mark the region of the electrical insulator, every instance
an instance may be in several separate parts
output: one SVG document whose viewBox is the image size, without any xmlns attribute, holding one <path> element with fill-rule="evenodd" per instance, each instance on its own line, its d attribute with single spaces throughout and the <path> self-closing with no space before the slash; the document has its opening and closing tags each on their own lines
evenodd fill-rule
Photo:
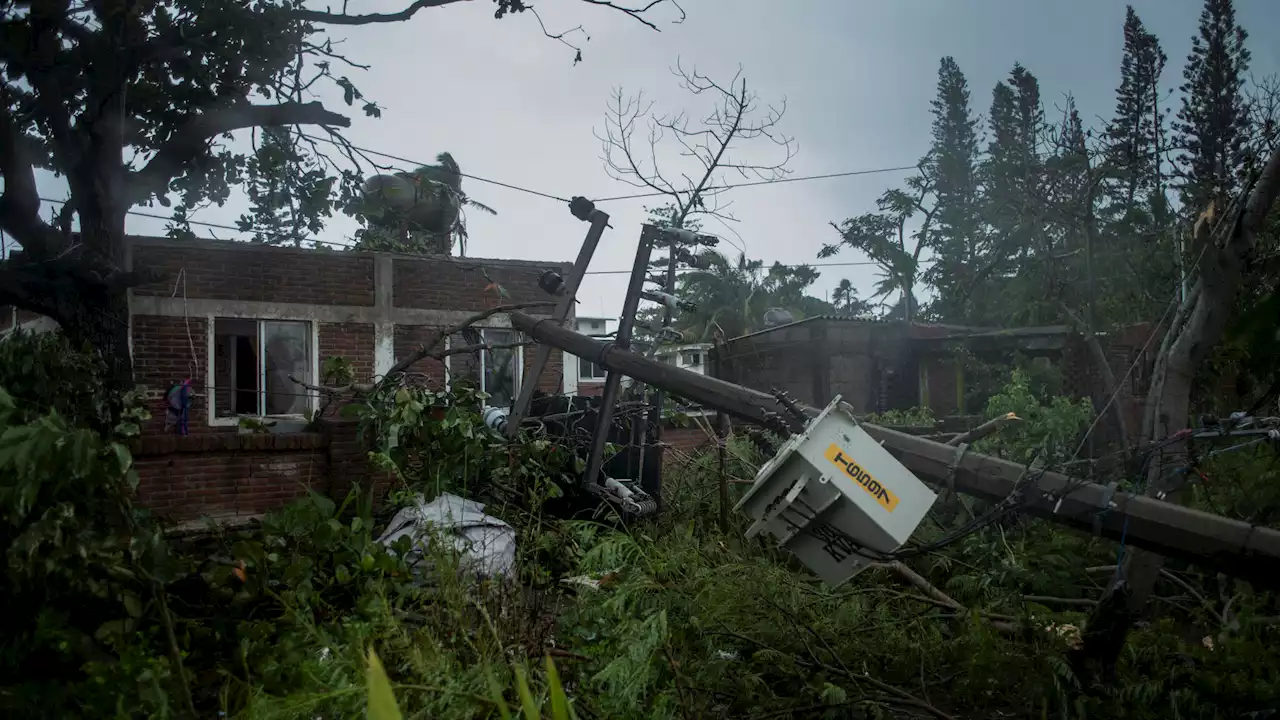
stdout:
<svg viewBox="0 0 1280 720">
<path fill-rule="evenodd" d="M 499 433 L 504 433 L 507 426 L 508 411 L 504 409 L 490 406 L 486 406 L 483 412 L 482 417 L 484 424 Z"/>
<path fill-rule="evenodd" d="M 559 273 L 553 270 L 546 270 L 540 277 L 538 283 L 539 287 L 545 292 L 550 295 L 555 296 L 563 295 L 565 291 L 565 286 L 563 279 Z"/>
</svg>

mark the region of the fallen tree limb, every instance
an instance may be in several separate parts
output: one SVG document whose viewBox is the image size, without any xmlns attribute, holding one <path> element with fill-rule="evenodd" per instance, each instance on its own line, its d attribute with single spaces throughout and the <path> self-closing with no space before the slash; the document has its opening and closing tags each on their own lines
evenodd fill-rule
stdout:
<svg viewBox="0 0 1280 720">
<path fill-rule="evenodd" d="M 985 422 L 973 429 L 957 435 L 944 443 L 951 446 L 957 446 L 967 443 L 973 443 L 983 439 L 997 432 L 1007 425 L 1016 422 L 1022 422 L 1021 418 L 1017 417 L 1015 413 L 1010 412 Z"/>
<path fill-rule="evenodd" d="M 900 561 L 894 561 L 887 563 L 877 563 L 872 566 L 889 570 L 900 579 L 923 593 L 929 599 L 942 607 L 948 608 L 962 614 L 968 614 L 974 612 L 939 589 L 922 576 Z M 1006 633 L 1017 633 L 1020 627 L 1007 621 L 987 617 L 988 621 L 994 629 Z M 978 612 L 980 616 L 985 614 Z"/>
</svg>

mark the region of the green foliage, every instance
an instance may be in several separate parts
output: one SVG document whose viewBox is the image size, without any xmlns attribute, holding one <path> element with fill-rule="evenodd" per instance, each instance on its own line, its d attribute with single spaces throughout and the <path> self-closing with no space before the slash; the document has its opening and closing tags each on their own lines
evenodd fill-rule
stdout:
<svg viewBox="0 0 1280 720">
<path fill-rule="evenodd" d="M 884 412 L 867 414 L 863 419 L 869 423 L 887 426 L 916 427 L 932 427 L 937 422 L 931 408 L 925 407 L 915 407 L 907 410 L 889 410 Z"/>
<path fill-rule="evenodd" d="M 1116 17 L 1116 31 L 1123 31 L 1123 52 L 1116 73 L 1096 80 L 1115 86 L 1115 114 L 1090 129 L 1065 87 L 1048 93 L 1031 69 L 1016 62 L 985 100 L 985 143 L 980 144 L 976 109 L 968 80 L 953 57 L 942 57 L 938 71 L 929 150 L 906 188 L 885 191 L 877 212 L 856 215 L 837 225 L 840 240 L 822 250 L 821 257 L 847 248 L 879 265 L 883 278 L 875 296 L 926 285 L 933 296 L 924 312 L 932 319 L 957 324 L 1003 327 L 1068 323 L 1072 314 L 1089 319 L 1095 330 L 1152 320 L 1162 313 L 1179 284 L 1193 285 L 1199 246 L 1186 240 L 1189 222 L 1216 198 L 1218 211 L 1255 174 L 1275 146 L 1275 86 L 1267 81 L 1249 81 L 1249 39 L 1230 0 L 1205 0 L 1190 52 L 1180 70 L 1184 82 L 1172 98 L 1167 91 L 1166 57 L 1160 42 L 1132 7 Z M 1249 275 L 1261 285 L 1272 284 L 1273 269 L 1257 267 Z M 921 249 L 929 248 L 930 264 L 920 268 Z M 1052 109 L 1044 98 L 1066 97 Z"/>
<path fill-rule="evenodd" d="M 402 482 L 434 496 L 447 491 L 469 497 L 494 490 L 529 501 L 557 495 L 564 479 L 577 471 L 578 460 L 571 450 L 543 437 L 531 437 L 528 442 L 508 444 L 502 436 L 484 426 L 480 413 L 487 395 L 466 384 L 459 382 L 451 393 L 413 385 L 398 386 L 390 383 L 379 386 L 360 403 L 344 407 L 343 414 L 361 420 L 360 436 L 370 445 L 370 459 L 376 466 L 394 473 Z"/>
<path fill-rule="evenodd" d="M 0 387 L 8 391 L 21 415 L 15 422 L 29 422 L 46 415 L 57 414 L 71 426 L 82 426 L 124 437 L 137 437 L 140 425 L 150 416 L 141 405 L 141 392 L 135 391 L 121 397 L 102 382 L 106 368 L 99 356 L 87 347 L 76 347 L 60 332 L 38 333 L 18 329 L 0 340 Z"/>
<path fill-rule="evenodd" d="M 928 705 L 956 717 L 1060 717 L 1068 720 L 1230 717 L 1280 702 L 1280 651 L 1271 622 L 1275 598 L 1192 568 L 1169 566 L 1180 582 L 1161 585 L 1154 622 L 1135 630 L 1111 684 L 1085 691 L 1071 669 L 1072 632 L 1086 617 L 1077 604 L 1097 597 L 1107 579 L 1085 569 L 1115 561 L 1116 544 L 1044 523 L 1009 518 L 908 563 L 966 610 L 944 607 L 885 568 L 868 568 L 843 588 L 826 588 L 769 541 L 744 539 L 746 518 L 732 515 L 727 533 L 718 528 L 720 464 L 711 452 L 665 472 L 664 514 L 655 521 L 629 528 L 541 515 L 555 478 L 573 475 L 554 458 L 555 443 L 535 432 L 505 445 L 477 421 L 482 395 L 462 387 L 453 394 L 388 384 L 354 409 L 379 461 L 399 473 L 411 492 L 453 491 L 493 500 L 486 508 L 518 528 L 519 578 L 479 579 L 467 574 L 447 544 L 430 540 L 419 557 L 404 539 L 390 548 L 376 542 L 382 523 L 369 494 L 357 489 L 341 504 L 314 493 L 263 519 L 259 527 L 218 533 L 173 549 L 127 506 L 131 464 L 120 441 L 71 425 L 54 409 L 33 417 L 0 392 L 0 508 L 5 514 L 7 623 L 0 707 L 14 717 L 172 717 L 185 715 L 187 687 L 198 715 L 256 719 L 335 717 L 655 718 L 784 716 L 891 717 Z M 1019 460 L 1042 448 L 1059 458 L 1091 417 L 1078 402 L 1038 395 L 1028 374 L 1018 371 L 988 405 L 988 414 L 1015 411 L 1037 432 L 999 434 L 988 449 Z M 1204 468 L 1209 474 L 1252 472 L 1251 484 L 1213 497 L 1242 508 L 1252 491 L 1270 484 L 1269 449 L 1218 456 Z M 727 475 L 750 479 L 765 458 L 739 435 L 727 444 Z M 933 541 L 954 531 L 939 511 L 917 533 L 919 541 Z M 168 626 L 185 668 L 180 675 L 169 647 Z M 916 411 L 900 414 L 914 423 L 930 419 Z M 50 391 L 49 408 L 70 402 Z"/>
<path fill-rule="evenodd" d="M 162 647 L 163 588 L 186 573 L 183 563 L 171 555 L 159 531 L 134 511 L 129 500 L 138 480 L 126 441 L 137 434 L 146 414 L 132 398 L 122 404 L 103 387 L 103 366 L 89 353 L 75 353 L 60 336 L 16 334 L 0 342 L 5 361 L 0 368 L 0 546 L 4 548 L 5 572 L 0 583 L 8 619 L 0 639 L 0 662 L 8 691 L 0 697 L 0 706 L 15 712 L 44 695 L 43 710 L 66 717 L 80 716 L 79 703 L 116 708 L 121 715 L 152 714 L 170 706 L 175 670 Z"/>
<path fill-rule="evenodd" d="M 823 246 L 817 257 L 823 258 L 834 256 L 844 247 L 860 251 L 879 267 L 881 277 L 872 300 L 901 292 L 901 313 L 894 318 L 910 320 L 916 311 L 915 286 L 920 273 L 919 256 L 934 241 L 932 220 L 934 213 L 921 204 L 932 191 L 932 179 L 922 174 L 908 179 L 906 190 L 890 189 L 877 202 L 878 212 L 859 215 L 832 226 L 840 233 L 840 242 Z M 913 232 L 908 232 L 908 224 L 918 215 L 924 215 L 923 223 Z"/>
<path fill-rule="evenodd" d="M 776 262 L 767 269 L 761 260 L 749 260 L 741 253 L 735 261 L 731 261 L 712 251 L 710 268 L 690 271 L 678 276 L 677 296 L 697 304 L 697 311 L 680 313 L 675 319 L 675 326 L 690 342 L 711 342 L 716 328 L 720 328 L 726 340 L 765 328 L 764 315 L 769 308 L 780 308 L 790 311 L 797 321 L 808 315 L 832 312 L 831 306 L 806 294 L 820 274 L 810 266 L 786 266 Z"/>
<path fill-rule="evenodd" d="M 1023 422 L 1013 424 L 974 445 L 978 451 L 1022 463 L 1027 463 L 1037 456 L 1042 463 L 1049 465 L 1072 458 L 1082 433 L 1087 429 L 1094 416 L 1092 402 L 1085 398 L 1074 400 L 1060 396 L 1054 397 L 1045 405 L 1032 391 L 1028 374 L 1020 369 L 1015 369 L 1008 384 L 988 401 L 984 414 L 986 420 L 1010 413 L 1017 415 Z"/>
</svg>

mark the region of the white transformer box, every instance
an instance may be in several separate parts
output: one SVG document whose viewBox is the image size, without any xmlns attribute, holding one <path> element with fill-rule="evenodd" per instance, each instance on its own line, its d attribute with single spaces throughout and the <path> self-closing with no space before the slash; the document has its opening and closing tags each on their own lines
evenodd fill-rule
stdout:
<svg viewBox="0 0 1280 720">
<path fill-rule="evenodd" d="M 745 512 L 754 522 L 746 533 L 749 538 L 766 531 L 831 588 L 845 583 L 873 561 L 875 553 L 893 553 L 909 539 L 936 500 L 936 495 L 859 426 L 838 395 L 800 434 L 793 435 L 761 470 L 735 509 Z"/>
</svg>

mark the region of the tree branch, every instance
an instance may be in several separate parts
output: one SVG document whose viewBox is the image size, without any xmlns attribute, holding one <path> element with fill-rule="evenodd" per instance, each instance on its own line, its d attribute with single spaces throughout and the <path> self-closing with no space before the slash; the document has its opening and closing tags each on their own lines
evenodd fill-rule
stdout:
<svg viewBox="0 0 1280 720">
<path fill-rule="evenodd" d="M 440 360 L 452 355 L 498 349 L 513 348 L 529 344 L 525 342 L 505 344 L 489 344 L 485 343 L 436 351 L 436 347 L 446 338 L 462 331 L 496 314 L 525 309 L 555 306 L 554 302 L 540 301 L 496 306 L 477 313 L 457 324 L 439 331 L 410 355 L 395 364 L 384 376 L 385 379 L 402 373 L 417 362 L 429 357 Z M 354 383 L 336 387 L 311 384 L 290 376 L 291 381 L 309 390 L 328 395 L 365 394 L 372 391 L 377 383 Z"/>
<path fill-rule="evenodd" d="M 413 353 L 397 363 L 386 373 L 387 377 L 402 373 L 417 362 L 431 355 L 435 347 L 446 338 L 463 330 L 496 314 L 538 307 L 549 307 L 554 306 L 555 302 L 541 301 L 496 306 L 477 313 L 455 325 L 440 331 L 431 339 L 423 344 Z"/>
<path fill-rule="evenodd" d="M 405 21 L 410 19 L 421 10 L 461 2 L 465 0 L 417 0 L 403 10 L 393 13 L 374 13 L 359 15 L 348 15 L 344 13 L 337 14 L 325 11 L 299 9 L 294 12 L 295 17 L 306 22 L 354 26 Z"/>
<path fill-rule="evenodd" d="M 328 110 L 319 102 L 303 103 L 292 102 L 272 105 L 238 105 L 195 115 L 175 131 L 144 168 L 132 174 L 129 189 L 125 196 L 127 207 L 139 204 L 154 194 L 164 194 L 171 180 L 181 174 L 188 162 L 206 151 L 208 142 L 217 136 L 240 129 L 292 125 L 350 126 L 349 118 Z"/>
<path fill-rule="evenodd" d="M 294 17 L 307 22 L 354 26 L 407 21 L 423 9 L 439 7 L 464 1 L 465 0 L 416 0 L 412 4 L 399 12 L 391 13 L 372 13 L 359 15 L 302 9 L 294 11 Z M 605 7 L 621 12 L 656 31 L 660 30 L 654 23 L 643 16 L 657 6 L 668 3 L 676 7 L 681 17 L 674 23 L 682 23 L 686 16 L 685 12 L 675 0 L 650 0 L 642 7 L 633 8 L 618 5 L 607 0 L 580 0 L 588 4 Z M 509 4 L 509 10 L 516 12 L 534 9 L 519 0 L 513 0 Z M 552 39 L 561 39 L 551 35 Z"/>
</svg>

